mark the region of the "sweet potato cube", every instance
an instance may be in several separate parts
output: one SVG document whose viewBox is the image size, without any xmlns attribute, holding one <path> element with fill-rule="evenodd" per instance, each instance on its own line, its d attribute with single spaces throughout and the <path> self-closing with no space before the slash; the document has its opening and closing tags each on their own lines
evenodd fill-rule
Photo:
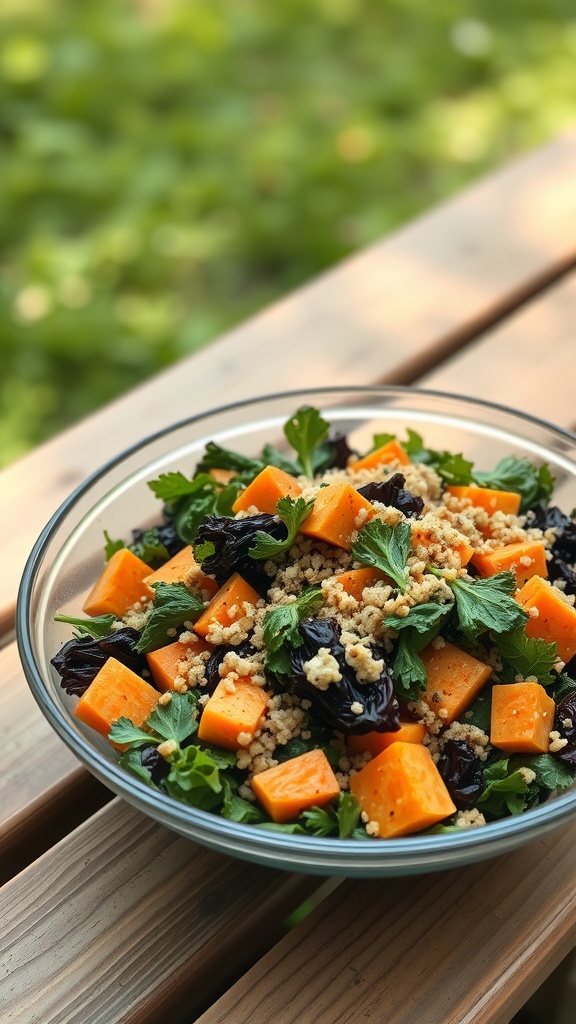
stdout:
<svg viewBox="0 0 576 1024">
<path fill-rule="evenodd" d="M 392 582 L 388 576 L 380 570 L 370 567 L 362 567 L 346 571 L 336 576 L 336 582 L 341 584 L 345 592 L 360 602 L 365 588 L 374 586 L 381 582 L 387 583 Z"/>
<path fill-rule="evenodd" d="M 105 736 L 109 734 L 112 724 L 123 716 L 129 718 L 136 726 L 140 726 L 155 708 L 160 695 L 151 685 L 115 658 L 109 657 L 81 697 L 74 711 L 74 715 L 84 723 Z"/>
<path fill-rule="evenodd" d="M 409 465 L 411 461 L 406 452 L 396 440 L 390 440 L 384 445 L 369 453 L 355 462 L 349 465 L 349 469 L 354 472 L 364 469 L 373 469 L 380 465 L 384 465 L 393 462 L 397 462 L 401 465 Z"/>
<path fill-rule="evenodd" d="M 192 546 L 188 545 L 181 550 L 162 566 L 148 575 L 145 579 L 146 584 L 151 587 L 155 583 L 161 582 L 170 584 L 180 582 L 184 582 L 191 586 L 195 585 L 200 591 L 207 591 L 211 598 L 218 591 L 218 585 L 214 579 L 206 575 L 199 564 L 194 558 Z"/>
<path fill-rule="evenodd" d="M 303 811 L 315 806 L 322 806 L 337 797 L 340 792 L 340 787 L 328 760 L 322 750 L 315 749 L 281 763 L 254 776 L 252 780 L 252 788 L 256 796 L 273 821 L 281 823 L 295 820 Z"/>
<path fill-rule="evenodd" d="M 348 550 L 352 548 L 351 535 L 374 516 L 375 512 L 374 506 L 368 501 L 348 482 L 340 482 L 321 488 L 316 497 L 312 511 L 299 529 L 302 534 L 316 538 L 334 546 Z M 358 518 L 363 512 L 363 518 Z"/>
<path fill-rule="evenodd" d="M 211 467 L 208 471 L 209 475 L 212 476 L 217 483 L 224 487 L 237 475 L 234 470 L 217 467 Z"/>
<path fill-rule="evenodd" d="M 301 494 L 302 488 L 295 478 L 283 470 L 268 464 L 239 495 L 232 507 L 233 512 L 246 511 L 253 505 L 261 512 L 271 514 L 275 514 L 278 501 L 285 496 L 296 498 Z"/>
<path fill-rule="evenodd" d="M 211 627 L 218 624 L 226 627 L 243 618 L 246 613 L 244 604 L 255 606 L 260 599 L 259 595 L 238 573 L 234 573 L 217 592 L 194 624 L 194 632 L 201 636 L 206 637 Z"/>
<path fill-rule="evenodd" d="M 190 653 L 212 652 L 213 646 L 200 637 L 195 636 L 193 640 L 185 642 L 177 641 L 150 652 L 146 656 L 149 668 L 156 687 L 163 692 L 174 689 L 174 684 L 179 675 L 179 667 Z"/>
<path fill-rule="evenodd" d="M 544 577 L 548 576 L 546 557 L 544 545 L 538 541 L 509 544 L 485 553 L 475 552 L 470 561 L 482 577 L 488 577 L 503 571 L 513 571 L 516 576 L 518 588 L 522 587 L 524 583 L 534 575 Z"/>
<path fill-rule="evenodd" d="M 450 485 L 446 487 L 447 493 L 461 500 L 467 500 L 473 505 L 482 508 L 491 515 L 497 511 L 501 511 L 507 514 L 517 515 L 521 504 L 521 497 L 520 493 L 469 485 Z"/>
<path fill-rule="evenodd" d="M 422 743 L 427 731 L 424 723 L 409 719 L 400 719 L 400 727 L 397 731 L 383 732 L 372 731 L 361 735 L 348 735 L 346 743 L 350 754 L 361 754 L 367 751 L 375 757 L 394 742 Z"/>
<path fill-rule="evenodd" d="M 456 808 L 427 748 L 421 744 L 395 741 L 350 779 L 350 788 L 369 820 L 378 824 L 380 838 L 391 838 L 420 831 L 437 823 L 455 812 Z"/>
<path fill-rule="evenodd" d="M 445 643 L 444 647 L 436 648 L 430 644 L 420 655 L 427 671 L 427 686 L 421 697 L 437 715 L 442 711 L 441 717 L 446 724 L 455 721 L 472 702 L 491 676 L 492 668 L 451 643 Z"/>
<path fill-rule="evenodd" d="M 554 723 L 555 704 L 542 685 L 536 682 L 525 681 L 504 685 L 500 684 L 493 686 L 491 716 L 490 741 L 496 747 L 510 753 L 538 754 L 547 752 L 549 748 L 549 735 Z"/>
<path fill-rule="evenodd" d="M 249 678 L 238 678 L 232 685 L 225 679 L 220 682 L 204 707 L 199 725 L 198 734 L 199 739 L 228 749 L 237 750 L 251 742 L 266 710 L 269 694 L 261 687 L 252 682 Z"/>
<path fill-rule="evenodd" d="M 143 598 L 153 598 L 154 594 L 145 581 L 150 573 L 150 567 L 127 548 L 122 548 L 114 553 L 107 563 L 103 572 L 94 585 L 83 605 L 83 611 L 90 616 L 97 616 L 103 614 L 113 614 L 120 618 L 133 605 Z"/>
<path fill-rule="evenodd" d="M 564 662 L 568 662 L 576 652 L 576 609 L 566 603 L 558 591 L 546 580 L 538 576 L 532 576 L 516 595 L 516 599 L 530 616 L 525 625 L 526 634 L 530 637 L 542 639 L 549 643 L 556 642 L 558 655 Z"/>
</svg>

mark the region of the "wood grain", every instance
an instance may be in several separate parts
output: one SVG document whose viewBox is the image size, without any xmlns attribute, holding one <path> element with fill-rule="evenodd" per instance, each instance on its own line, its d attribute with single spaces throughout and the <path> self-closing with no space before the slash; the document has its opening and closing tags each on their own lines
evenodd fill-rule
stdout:
<svg viewBox="0 0 576 1024">
<path fill-rule="evenodd" d="M 177 419 L 245 397 L 310 385 L 409 382 L 572 264 L 576 258 L 576 234 L 569 229 L 576 216 L 576 130 L 527 155 L 379 243 L 348 260 L 201 351 L 184 360 L 5 470 L 0 476 L 0 530 L 5 540 L 0 592 L 0 632 L 11 629 L 17 585 L 29 550 L 45 523 L 67 494 L 93 470 L 126 446 Z"/>
<path fill-rule="evenodd" d="M 576 866 L 576 825 L 505 856 L 467 868 L 412 878 L 345 883 L 197 1020 L 197 1024 L 249 1024 L 297 1024 L 305 1019 L 320 1024 L 355 1024 L 361 1022 L 400 1024 L 505 1024 L 573 945 L 576 938 L 576 896 L 573 883 Z"/>
<path fill-rule="evenodd" d="M 281 936 L 285 917 L 318 885 L 318 880 L 286 874 L 236 861 L 198 846 L 153 823 L 117 799 L 0 891 L 0 937 L 1 1019 L 16 1024 L 159 1024 L 189 1020 L 203 1003 L 219 992 Z"/>
</svg>

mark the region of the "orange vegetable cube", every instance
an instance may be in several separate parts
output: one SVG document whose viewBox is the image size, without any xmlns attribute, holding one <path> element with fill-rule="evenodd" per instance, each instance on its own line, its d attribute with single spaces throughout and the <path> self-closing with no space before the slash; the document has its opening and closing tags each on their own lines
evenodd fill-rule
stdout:
<svg viewBox="0 0 576 1024">
<path fill-rule="evenodd" d="M 229 689 L 231 684 L 224 679 L 220 682 L 204 707 L 199 725 L 198 734 L 199 739 L 229 749 L 237 750 L 251 742 L 266 710 L 269 694 L 261 687 L 252 682 L 249 678 L 240 678 L 234 681 L 234 690 Z"/>
<path fill-rule="evenodd" d="M 427 733 L 425 725 L 421 722 L 406 718 L 400 720 L 400 727 L 398 731 L 384 732 L 373 731 L 362 735 L 349 735 L 346 740 L 347 748 L 351 754 L 361 754 L 367 751 L 375 757 L 394 742 L 422 743 Z"/>
<path fill-rule="evenodd" d="M 516 595 L 516 599 L 530 616 L 525 625 L 526 634 L 530 637 L 542 639 L 549 643 L 556 642 L 559 657 L 565 662 L 569 661 L 576 652 L 576 609 L 566 603 L 558 591 L 546 580 L 533 575 Z"/>
<path fill-rule="evenodd" d="M 517 579 L 517 587 L 521 587 L 529 579 L 535 575 L 543 577 L 548 576 L 546 556 L 544 545 L 537 541 L 530 541 L 505 545 L 490 552 L 482 553 L 477 552 L 472 555 L 471 562 L 482 577 L 488 577 L 503 571 L 514 571 Z"/>
<path fill-rule="evenodd" d="M 372 587 L 381 582 L 391 582 L 389 577 L 383 571 L 370 567 L 363 567 L 347 571 L 336 576 L 336 582 L 341 584 L 346 593 L 355 598 L 358 602 L 362 601 L 363 590 L 367 587 Z"/>
<path fill-rule="evenodd" d="M 244 617 L 246 613 L 244 603 L 255 606 L 260 599 L 258 594 L 238 573 L 234 573 L 218 591 L 201 614 L 194 624 L 194 630 L 198 635 L 206 637 L 211 627 L 216 624 L 228 626 Z"/>
<path fill-rule="evenodd" d="M 351 464 L 350 463 L 349 469 L 354 472 L 364 469 L 372 469 L 378 466 L 390 463 L 396 461 L 402 465 L 409 465 L 411 461 L 408 455 L 399 443 L 395 440 L 390 440 L 387 443 Z"/>
<path fill-rule="evenodd" d="M 352 546 L 351 535 L 357 530 L 374 516 L 375 512 L 373 505 L 362 496 L 351 484 L 345 482 L 332 484 L 322 488 L 317 494 L 312 511 L 300 528 L 300 532 L 346 550 L 351 550 Z M 365 518 L 357 520 L 362 512 Z"/>
<path fill-rule="evenodd" d="M 214 596 L 218 589 L 218 585 L 214 579 L 203 572 L 200 565 L 194 558 L 192 546 L 188 545 L 181 550 L 162 566 L 148 575 L 145 579 L 146 584 L 151 587 L 155 583 L 161 582 L 170 584 L 180 582 L 185 582 L 189 585 L 196 585 L 198 589 L 207 591 L 210 596 Z"/>
<path fill-rule="evenodd" d="M 107 563 L 103 572 L 94 585 L 83 605 L 83 611 L 90 616 L 97 616 L 103 614 L 113 614 L 120 618 L 133 605 L 143 598 L 153 597 L 154 593 L 145 582 L 150 573 L 150 567 L 127 548 L 122 548 L 114 553 Z"/>
<path fill-rule="evenodd" d="M 519 493 L 470 485 L 450 485 L 446 487 L 447 493 L 461 500 L 468 500 L 471 504 L 482 508 L 491 515 L 497 511 L 517 515 L 521 504 L 521 497 Z"/>
<path fill-rule="evenodd" d="M 123 716 L 127 717 L 137 726 L 141 726 L 156 706 L 160 695 L 151 685 L 115 658 L 110 657 L 106 661 L 80 699 L 73 713 L 80 720 L 103 735 L 108 736 L 113 723 Z"/>
<path fill-rule="evenodd" d="M 536 682 L 525 681 L 506 685 L 498 684 L 493 687 L 492 698 L 490 740 L 493 745 L 509 753 L 539 754 L 547 752 L 549 748 L 549 734 L 553 727 L 555 708 L 555 704 L 542 685 Z"/>
<path fill-rule="evenodd" d="M 189 653 L 196 653 L 211 652 L 214 648 L 202 638 L 196 636 L 193 640 L 185 642 L 177 641 L 146 654 L 148 665 L 156 686 L 162 692 L 174 689 L 174 682 L 179 676 L 179 668 L 181 663 L 186 660 Z"/>
<path fill-rule="evenodd" d="M 224 487 L 237 475 L 234 470 L 216 467 L 213 467 L 208 470 L 209 475 L 213 477 L 215 481 Z"/>
<path fill-rule="evenodd" d="M 233 512 L 246 511 L 253 505 L 262 513 L 275 514 L 278 501 L 285 496 L 296 498 L 301 494 L 302 488 L 294 477 L 281 469 L 268 464 L 239 495 L 232 507 Z"/>
<path fill-rule="evenodd" d="M 303 811 L 315 806 L 322 806 L 337 797 L 340 792 L 340 787 L 328 760 L 322 750 L 315 749 L 281 763 L 254 776 L 252 780 L 252 788 L 256 796 L 273 821 L 280 823 L 295 820 Z"/>
<path fill-rule="evenodd" d="M 416 743 L 394 742 L 357 773 L 350 778 L 350 788 L 369 820 L 378 824 L 380 838 L 391 838 L 420 831 L 437 823 L 455 812 L 456 808 L 426 746 Z"/>
<path fill-rule="evenodd" d="M 440 711 L 445 711 L 446 715 L 440 715 L 445 723 L 449 724 L 458 719 L 461 714 L 474 700 L 492 674 L 492 668 L 451 643 L 445 643 L 443 647 L 437 648 L 429 644 L 420 655 L 427 671 L 427 686 L 421 697 L 438 716 Z"/>
</svg>

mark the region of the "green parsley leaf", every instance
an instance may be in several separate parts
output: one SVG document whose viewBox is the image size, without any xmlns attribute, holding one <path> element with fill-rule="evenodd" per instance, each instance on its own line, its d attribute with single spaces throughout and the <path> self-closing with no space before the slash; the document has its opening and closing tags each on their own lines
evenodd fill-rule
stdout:
<svg viewBox="0 0 576 1024">
<path fill-rule="evenodd" d="M 567 696 L 576 690 L 576 681 L 565 673 L 560 673 L 555 676 L 555 682 L 548 691 L 557 705 Z"/>
<path fill-rule="evenodd" d="M 113 630 L 114 626 L 119 620 L 114 614 L 107 614 L 88 618 L 78 618 L 62 615 L 54 615 L 54 621 L 66 623 L 76 627 L 77 635 L 90 635 L 98 639 L 106 638 Z"/>
<path fill-rule="evenodd" d="M 385 626 L 399 632 L 408 629 L 414 629 L 417 633 L 425 635 L 427 641 L 431 630 L 436 627 L 440 627 L 452 609 L 452 604 L 441 604 L 431 601 L 424 604 L 413 605 L 406 616 L 389 616 L 383 621 Z"/>
<path fill-rule="evenodd" d="M 552 493 L 555 481 L 547 464 L 536 467 L 528 459 L 508 456 L 500 460 L 494 469 L 488 472 L 474 472 L 474 481 L 480 485 L 498 490 L 505 490 L 519 493 L 522 497 L 520 512 L 523 513 L 538 504 L 548 501 Z"/>
<path fill-rule="evenodd" d="M 372 451 L 375 451 L 389 443 L 390 441 L 395 440 L 396 435 L 389 433 L 380 433 L 373 436 L 373 446 Z"/>
<path fill-rule="evenodd" d="M 336 811 L 339 838 L 350 838 L 358 826 L 360 820 L 361 808 L 357 800 L 351 792 L 341 792 L 339 796 Z"/>
<path fill-rule="evenodd" d="M 490 731 L 492 698 L 492 686 L 488 682 L 473 702 L 465 712 L 465 720 L 466 724 L 474 725 L 489 735 Z"/>
<path fill-rule="evenodd" d="M 297 757 L 313 748 L 313 740 L 305 741 L 299 737 L 295 737 L 287 742 L 286 744 L 277 746 L 274 755 L 275 760 L 282 762 Z"/>
<path fill-rule="evenodd" d="M 511 595 L 516 590 L 516 576 L 511 570 L 486 578 L 471 580 L 460 578 L 449 583 L 454 594 L 460 629 L 468 639 L 474 640 L 482 633 L 489 630 L 499 635 L 522 625 L 528 618 L 526 613 Z"/>
<path fill-rule="evenodd" d="M 197 731 L 197 723 L 195 717 L 197 706 L 197 697 L 193 692 L 189 691 L 183 694 L 174 692 L 169 703 L 165 705 L 158 704 L 146 720 L 147 726 L 162 740 L 173 740 L 179 744 Z"/>
<path fill-rule="evenodd" d="M 407 630 L 400 635 L 391 670 L 395 691 L 397 695 L 408 701 L 418 699 L 419 694 L 426 689 L 427 673 L 425 666 L 418 652 L 423 649 L 426 643 L 415 631 Z"/>
<path fill-rule="evenodd" d="M 288 441 L 297 453 L 302 472 L 311 479 L 314 475 L 313 460 L 314 451 L 319 444 L 327 438 L 329 430 L 329 423 L 322 418 L 318 410 L 312 407 L 302 407 L 284 424 L 284 432 Z"/>
<path fill-rule="evenodd" d="M 319 587 L 307 587 L 295 601 L 275 607 L 265 614 L 263 622 L 263 633 L 266 650 L 266 669 L 276 675 L 283 675 L 289 673 L 289 660 L 285 648 L 287 644 L 293 647 L 299 647 L 302 642 L 298 630 L 299 624 L 306 618 L 315 614 L 323 604 L 323 596 Z"/>
<path fill-rule="evenodd" d="M 145 530 L 137 540 L 128 545 L 129 549 L 138 557 L 153 569 L 157 569 L 170 559 L 170 555 L 166 547 L 160 541 L 157 527 L 153 527 Z"/>
<path fill-rule="evenodd" d="M 469 485 L 472 481 L 472 475 L 473 463 L 465 459 L 461 453 L 456 453 L 444 450 L 435 450 L 426 447 L 420 434 L 408 429 L 408 440 L 400 443 L 413 462 L 424 463 L 431 466 L 446 483 L 452 485 Z"/>
<path fill-rule="evenodd" d="M 301 470 L 295 461 L 288 458 L 276 448 L 271 445 L 265 445 L 262 453 L 264 465 L 271 465 L 276 467 L 293 476 L 298 476 Z"/>
<path fill-rule="evenodd" d="M 204 603 L 189 592 L 184 583 L 174 583 L 170 584 L 159 582 L 152 585 L 155 592 L 155 597 L 152 611 L 143 629 L 135 649 L 140 653 L 145 653 L 165 645 L 171 641 L 167 631 L 178 627 L 188 620 L 195 620 L 204 608 Z"/>
<path fill-rule="evenodd" d="M 155 738 L 148 732 L 134 725 L 131 720 L 124 716 L 122 716 L 112 724 L 108 738 L 113 742 L 124 745 L 128 745 L 133 748 L 160 742 L 160 740 Z"/>
<path fill-rule="evenodd" d="M 263 821 L 263 815 L 258 806 L 240 797 L 233 789 L 229 780 L 224 778 L 223 781 L 224 793 L 224 797 L 220 813 L 224 817 L 232 821 L 245 824 L 259 822 Z"/>
<path fill-rule="evenodd" d="M 296 823 L 285 824 L 268 821 L 268 822 L 257 823 L 255 827 L 271 831 L 275 831 L 286 834 L 307 835 L 306 831 L 300 824 Z"/>
<path fill-rule="evenodd" d="M 501 682 L 512 682 L 518 674 L 524 678 L 531 676 L 536 676 L 539 682 L 545 686 L 551 684 L 554 680 L 552 669 L 557 659 L 557 643 L 548 643 L 542 639 L 528 637 L 522 626 L 500 636 L 492 638 L 498 647 L 500 656 L 503 662 L 504 668 L 501 678 Z"/>
<path fill-rule="evenodd" d="M 213 809 L 222 802 L 222 783 L 217 765 L 208 753 L 192 743 L 184 749 L 179 749 L 165 759 L 172 765 L 166 781 L 167 792 L 176 799 L 205 810 Z"/>
<path fill-rule="evenodd" d="M 244 474 L 253 479 L 265 466 L 265 461 L 249 458 L 231 450 L 222 447 L 211 440 L 206 446 L 204 454 L 197 468 L 199 472 L 205 473 L 210 469 L 216 468 L 227 469 L 239 474 Z"/>
<path fill-rule="evenodd" d="M 105 557 L 107 561 L 118 551 L 126 547 L 125 543 L 121 540 L 113 540 L 105 529 L 103 532 L 105 540 Z"/>
<path fill-rule="evenodd" d="M 305 820 L 305 830 L 315 836 L 327 836 L 337 832 L 339 827 L 336 813 L 332 807 L 321 808 L 316 806 L 304 811 L 301 817 Z"/>
<path fill-rule="evenodd" d="M 153 781 L 149 770 L 142 763 L 140 750 L 135 748 L 125 751 L 119 759 L 118 763 L 120 767 L 141 780 L 152 788 L 157 790 L 160 788 Z"/>
<path fill-rule="evenodd" d="M 190 480 L 180 472 L 165 473 L 155 480 L 149 481 L 148 485 L 158 499 L 170 507 L 176 530 L 185 544 L 192 544 L 200 525 L 206 516 L 211 514 L 232 515 L 232 505 L 239 491 L 247 481 L 239 476 L 223 488 L 208 472 L 199 472 Z"/>
<path fill-rule="evenodd" d="M 254 559 L 271 559 L 288 550 L 293 544 L 301 524 L 308 518 L 314 505 L 314 500 L 306 501 L 300 497 L 293 499 L 289 497 L 283 497 L 277 502 L 276 514 L 286 526 L 288 532 L 285 540 L 277 540 L 263 531 L 257 531 L 254 537 L 254 543 L 247 553 Z"/>
<path fill-rule="evenodd" d="M 405 591 L 408 581 L 408 572 L 406 564 L 411 542 L 411 526 L 406 522 L 401 522 L 392 527 L 378 519 L 374 519 L 361 528 L 352 547 L 352 554 L 355 559 L 363 564 L 379 569 L 384 572 L 394 580 L 401 592 Z"/>
<path fill-rule="evenodd" d="M 574 769 L 549 754 L 542 754 L 522 759 L 523 764 L 535 772 L 537 785 L 550 791 L 561 791 L 571 786 L 574 779 Z"/>
<path fill-rule="evenodd" d="M 486 814 L 495 818 L 501 817 L 507 814 L 516 815 L 521 813 L 535 802 L 534 794 L 520 769 L 510 766 L 510 758 L 503 758 L 493 763 L 484 769 L 483 775 L 485 788 L 476 801 L 477 806 Z"/>
</svg>

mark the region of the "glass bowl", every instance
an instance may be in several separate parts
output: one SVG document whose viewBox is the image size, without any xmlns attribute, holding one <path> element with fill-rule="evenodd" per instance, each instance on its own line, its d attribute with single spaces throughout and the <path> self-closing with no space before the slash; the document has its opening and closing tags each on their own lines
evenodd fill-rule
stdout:
<svg viewBox="0 0 576 1024">
<path fill-rule="evenodd" d="M 507 408 L 454 395 L 401 387 L 352 387 L 294 391 L 245 401 L 191 417 L 145 439 L 105 465 L 70 495 L 45 527 L 28 559 L 20 587 L 17 612 L 17 637 L 24 670 L 35 699 L 52 726 L 81 762 L 105 785 L 148 816 L 192 840 L 225 853 L 272 867 L 331 876 L 394 876 L 443 869 L 498 855 L 535 839 L 569 820 L 576 811 L 575 787 L 518 816 L 455 833 L 420 835 L 368 842 L 288 835 L 240 824 L 178 802 L 150 788 L 118 767 L 115 753 L 106 740 L 82 725 L 71 713 L 76 698 L 66 696 L 49 661 L 71 635 L 71 626 L 52 621 L 55 614 L 81 615 L 81 604 L 102 567 L 103 529 L 113 537 L 129 538 L 133 527 L 151 525 L 159 520 L 160 506 L 146 482 L 168 471 L 192 472 L 210 439 L 249 456 L 257 456 L 266 442 L 283 447 L 283 423 L 302 405 L 316 406 L 335 429 L 345 433 L 359 451 L 370 449 L 373 433 L 395 433 L 404 437 L 408 426 L 422 434 L 428 447 L 462 452 L 481 469 L 491 469 L 502 456 L 512 454 L 540 462 L 547 461 L 556 478 L 555 501 L 567 512 L 576 507 L 576 436 L 547 423 Z"/>
</svg>

